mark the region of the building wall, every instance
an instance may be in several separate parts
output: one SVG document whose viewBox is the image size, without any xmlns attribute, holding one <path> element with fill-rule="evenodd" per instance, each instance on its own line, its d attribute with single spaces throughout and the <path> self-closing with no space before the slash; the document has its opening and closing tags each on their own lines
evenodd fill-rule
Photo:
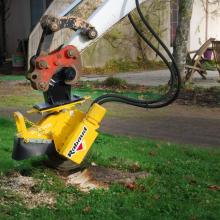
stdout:
<svg viewBox="0 0 220 220">
<path fill-rule="evenodd" d="M 10 15 L 6 23 L 7 41 L 7 50 L 8 56 L 11 56 L 16 50 L 19 38 L 20 39 L 28 39 L 32 29 L 33 29 L 34 25 L 36 25 L 35 21 L 37 18 L 37 22 L 41 15 L 46 9 L 48 5 L 53 1 L 51 0 L 11 0 L 10 9 L 9 15 L 10 13 Z M 33 15 L 31 15 L 31 14 L 33 10 Z M 40 1 L 42 2 L 37 2 Z M 41 7 L 39 6 L 42 5 Z"/>
<path fill-rule="evenodd" d="M 30 0 L 12 0 L 11 3 L 10 12 L 10 16 L 7 21 L 6 31 L 7 33 L 7 50 L 8 54 L 12 54 L 16 51 L 17 43 L 18 39 L 23 39 L 28 38 L 28 36 L 31 30 L 31 24 L 30 5 Z"/>
<path fill-rule="evenodd" d="M 191 21 L 190 32 L 190 50 L 195 50 L 199 48 L 205 41 L 206 35 L 206 17 L 205 10 L 203 10 L 203 5 L 201 1 L 200 0 L 196 0 L 194 1 L 193 12 Z"/>
<path fill-rule="evenodd" d="M 209 6 L 209 10 L 208 23 L 208 38 L 213 37 L 217 39 L 218 40 L 220 40 L 220 5 L 216 3 L 217 4 L 213 4 Z"/>
<path fill-rule="evenodd" d="M 142 40 L 140 43 L 140 39 L 127 18 L 118 24 L 105 35 L 94 45 L 90 48 L 84 52 L 82 57 L 84 66 L 91 67 L 102 67 L 109 63 L 119 60 L 124 60 L 130 62 L 150 60 L 159 60 L 155 52 L 150 49 Z M 148 21 L 159 35 L 167 45 L 169 48 L 170 44 L 170 28 L 166 25 L 170 23 L 170 6 L 168 1 L 163 1 L 155 0 L 153 1 L 146 1 L 142 6 L 142 10 Z M 151 34 L 147 31 L 143 24 L 137 20 L 135 21 L 141 29 L 145 30 L 145 33 L 148 39 L 151 39 L 153 44 L 158 47 L 157 42 L 151 38 Z M 162 54 L 165 51 L 161 50 Z M 111 42 L 111 38 L 113 39 Z"/>
<path fill-rule="evenodd" d="M 150 49 L 142 40 L 141 44 L 139 38 L 135 31 L 127 18 L 126 17 L 123 21 L 118 24 L 108 33 L 104 37 L 98 41 L 96 45 L 88 49 L 83 55 L 83 62 L 84 66 L 93 67 L 100 67 L 104 66 L 110 62 L 120 60 L 125 60 L 129 62 L 141 60 L 141 61 L 152 60 L 160 60 L 157 56 L 155 52 Z M 155 30 L 161 37 L 168 47 L 170 46 L 170 28 L 166 25 L 170 23 L 169 7 L 169 3 L 165 1 L 161 2 L 153 0 L 155 1 L 149 1 L 143 4 L 142 9 L 143 13 L 145 14 L 149 22 Z M 156 41 L 151 38 L 151 34 L 147 31 L 143 24 L 138 21 L 136 21 L 140 28 L 144 30 L 146 35 L 148 39 L 152 39 L 152 43 L 157 47 L 158 45 Z M 111 38 L 115 41 L 109 42 L 109 38 Z M 161 5 L 156 6 L 156 1 Z M 165 51 L 161 50 L 162 54 Z M 151 9 L 148 11 L 149 7 Z"/>
<path fill-rule="evenodd" d="M 220 40 L 220 31 L 219 27 L 220 23 L 220 6 L 217 4 L 211 4 L 209 5 L 208 16 L 208 21 L 206 18 L 206 10 L 205 8 L 206 4 L 206 0 L 195 0 L 194 2 L 192 20 L 191 18 L 190 37 L 190 50 L 195 50 L 199 48 L 207 39 L 213 37 L 217 39 L 218 40 Z M 208 25 L 208 29 L 206 29 L 206 25 Z"/>
<path fill-rule="evenodd" d="M 2 52 L 3 44 L 2 46 L 3 42 L 2 35 L 0 34 L 0 56 L 3 54 L 1 54 Z M 1 33 L 2 33 L 2 29 L 0 24 L 0 32 Z M 1 23 L 1 18 L 0 21 Z"/>
</svg>

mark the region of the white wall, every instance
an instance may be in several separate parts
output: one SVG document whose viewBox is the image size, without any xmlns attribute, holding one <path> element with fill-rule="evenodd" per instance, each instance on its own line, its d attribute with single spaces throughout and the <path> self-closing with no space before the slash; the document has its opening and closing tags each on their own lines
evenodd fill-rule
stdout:
<svg viewBox="0 0 220 220">
<path fill-rule="evenodd" d="M 29 32 L 30 34 L 31 24 L 30 5 L 30 0 L 12 0 L 11 3 L 10 12 L 10 16 L 8 20 L 7 21 L 6 32 L 7 30 L 7 51 L 9 55 L 13 54 L 16 50 L 17 44 L 17 40 L 20 39 L 28 38 Z"/>
<path fill-rule="evenodd" d="M 208 28 L 208 38 L 213 37 L 217 39 L 218 40 L 220 40 L 220 5 L 216 4 L 212 5 L 209 6 L 209 11 Z"/>
<path fill-rule="evenodd" d="M 193 13 L 191 22 L 190 35 L 190 50 L 195 50 L 199 48 L 207 39 L 206 38 L 206 11 L 204 7 L 206 5 L 205 2 L 207 0 L 194 0 Z M 217 4 L 211 4 L 209 5 L 208 26 L 207 38 L 213 37 L 217 39 L 218 40 L 220 40 L 220 6 Z M 213 12 L 216 11 L 216 13 Z"/>
<path fill-rule="evenodd" d="M 201 45 L 201 44 L 205 42 L 205 21 L 206 15 L 205 17 L 205 12 L 203 9 L 202 4 L 200 0 L 196 0 L 194 1 L 193 12 L 191 21 L 190 34 L 190 50 L 194 50 L 198 49 Z"/>
</svg>

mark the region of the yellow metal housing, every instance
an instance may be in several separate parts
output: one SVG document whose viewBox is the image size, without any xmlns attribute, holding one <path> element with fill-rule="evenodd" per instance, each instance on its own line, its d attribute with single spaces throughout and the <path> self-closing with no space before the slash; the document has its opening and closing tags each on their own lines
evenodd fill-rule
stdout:
<svg viewBox="0 0 220 220">
<path fill-rule="evenodd" d="M 51 109 L 43 111 L 31 110 L 30 112 L 48 113 L 48 115 L 44 116 L 40 121 L 35 124 L 29 121 L 23 117 L 21 113 L 18 112 L 14 113 L 18 133 L 17 134 L 18 137 L 23 139 L 27 143 L 34 140 L 40 143 L 46 141 L 53 141 L 57 152 L 61 155 L 69 159 L 78 164 L 82 162 L 85 157 L 90 149 L 98 134 L 96 130 L 98 129 L 100 123 L 104 117 L 106 112 L 105 108 L 97 104 L 93 105 L 87 114 L 84 113 L 75 108 L 75 105 L 85 101 L 81 101 L 79 102 L 61 106 Z M 28 123 L 30 127 L 27 128 Z"/>
</svg>

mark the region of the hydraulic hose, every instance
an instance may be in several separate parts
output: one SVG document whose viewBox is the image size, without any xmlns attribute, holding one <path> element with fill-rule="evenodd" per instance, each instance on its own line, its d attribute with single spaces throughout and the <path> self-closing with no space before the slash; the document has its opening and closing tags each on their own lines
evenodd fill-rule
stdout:
<svg viewBox="0 0 220 220">
<path fill-rule="evenodd" d="M 137 11 L 141 20 L 144 24 L 145 26 L 151 33 L 163 48 L 172 62 L 173 63 L 169 63 L 169 62 L 166 58 L 147 38 L 137 26 L 134 21 L 131 14 L 128 15 L 130 21 L 133 27 L 137 33 L 150 48 L 155 51 L 166 65 L 168 68 L 171 74 L 171 78 L 169 84 L 170 88 L 168 92 L 162 97 L 159 99 L 151 101 L 144 101 L 127 97 L 117 94 L 109 94 L 103 95 L 95 99 L 93 103 L 96 103 L 101 105 L 108 102 L 119 102 L 143 108 L 159 108 L 164 107 L 170 104 L 174 101 L 175 101 L 178 96 L 180 90 L 181 80 L 180 73 L 177 66 L 175 61 L 172 55 L 167 47 L 163 42 L 144 17 L 144 16 L 140 8 L 139 0 L 135 0 L 137 9 Z"/>
</svg>

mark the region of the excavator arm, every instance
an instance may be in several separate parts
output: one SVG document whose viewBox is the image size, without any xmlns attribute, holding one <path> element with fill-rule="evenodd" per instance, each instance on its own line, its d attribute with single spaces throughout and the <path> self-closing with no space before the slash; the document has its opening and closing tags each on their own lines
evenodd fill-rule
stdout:
<svg viewBox="0 0 220 220">
<path fill-rule="evenodd" d="M 49 88 L 50 81 L 56 73 L 60 66 L 65 66 L 74 67 L 70 64 L 66 65 L 67 59 L 71 56 L 69 52 L 73 54 L 81 54 L 85 50 L 92 44 L 98 40 L 110 29 L 136 8 L 135 0 L 117 0 L 117 4 L 115 0 L 107 0 L 102 3 L 89 17 L 86 22 L 84 19 L 69 15 L 69 11 L 73 12 L 74 8 L 84 1 L 75 0 L 72 6 L 65 11 L 64 16 L 60 17 L 49 15 L 45 15 L 41 20 L 41 26 L 43 31 L 39 45 L 35 56 L 31 58 L 31 70 L 27 78 L 32 82 L 33 88 L 39 90 L 43 91 L 47 91 Z M 56 32 L 61 30 L 65 28 L 71 29 L 75 31 L 69 41 L 62 45 L 60 45 L 59 49 L 50 53 L 50 47 L 53 41 L 53 37 L 55 32 Z M 60 52 L 62 48 L 64 53 L 68 53 L 66 58 L 61 61 L 52 59 L 52 65 L 51 63 L 52 56 L 61 56 Z M 78 68 L 76 68 L 76 77 L 68 82 L 74 84 L 79 78 L 80 73 Z M 54 63 L 60 63 L 60 65 L 54 65 Z M 70 46 L 74 46 L 71 51 Z M 143 2 L 146 0 L 142 0 L 139 2 Z M 67 50 L 63 50 L 64 48 L 68 48 Z M 75 58 L 77 56 L 72 56 Z"/>
</svg>

